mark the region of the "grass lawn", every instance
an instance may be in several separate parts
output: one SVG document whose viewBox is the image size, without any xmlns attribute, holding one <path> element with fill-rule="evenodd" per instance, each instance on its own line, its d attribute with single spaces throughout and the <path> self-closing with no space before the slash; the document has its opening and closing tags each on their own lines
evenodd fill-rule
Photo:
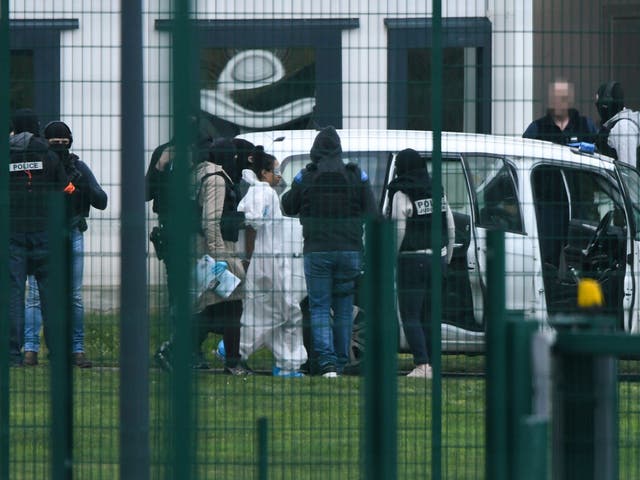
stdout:
<svg viewBox="0 0 640 480">
<path fill-rule="evenodd" d="M 210 353 L 218 338 L 210 337 L 204 348 L 214 369 L 194 374 L 193 469 L 199 479 L 257 479 L 257 421 L 263 417 L 267 418 L 269 475 L 270 479 L 331 479 L 360 478 L 360 462 L 363 403 L 360 377 L 280 379 L 260 374 L 247 379 L 225 376 Z M 119 479 L 119 372 L 117 368 L 119 328 L 113 316 L 91 319 L 87 324 L 87 350 L 96 367 L 90 370 L 74 369 L 74 479 Z M 443 379 L 442 456 L 443 479 L 484 479 L 484 412 L 485 406 L 484 356 L 444 356 L 443 371 L 467 374 L 462 376 L 447 376 Z M 46 359 L 44 353 L 39 367 L 10 369 L 10 467 L 12 480 L 49 478 L 50 376 Z M 399 376 L 397 413 L 398 431 L 398 479 L 430 478 L 431 424 L 431 383 Z M 167 375 L 153 367 L 150 373 L 150 449 L 153 478 L 168 478 L 171 453 L 177 448 L 171 444 L 170 387 Z M 620 478 L 640 478 L 640 388 L 638 383 L 619 383 Z M 270 370 L 271 358 L 267 352 L 260 352 L 250 360 L 253 367 L 264 372 Z M 621 372 L 638 373 L 638 362 L 622 362 Z M 410 357 L 399 355 L 400 370 L 410 369 Z M 153 332 L 151 342 L 154 348 L 164 336 Z"/>
</svg>

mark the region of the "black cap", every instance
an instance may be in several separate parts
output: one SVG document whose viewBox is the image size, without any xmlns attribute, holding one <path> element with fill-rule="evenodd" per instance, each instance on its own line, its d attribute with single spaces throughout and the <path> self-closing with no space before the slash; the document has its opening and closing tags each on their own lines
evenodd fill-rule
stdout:
<svg viewBox="0 0 640 480">
<path fill-rule="evenodd" d="M 622 87 L 620 83 L 616 81 L 609 81 L 611 82 L 601 84 L 597 91 L 597 95 L 596 106 L 600 115 L 602 122 L 606 122 L 624 108 L 624 95 Z"/>
<path fill-rule="evenodd" d="M 40 135 L 40 126 L 38 117 L 32 109 L 27 108 L 15 110 L 11 120 L 13 126 L 14 134 L 25 132 L 29 132 L 35 135 Z"/>
</svg>

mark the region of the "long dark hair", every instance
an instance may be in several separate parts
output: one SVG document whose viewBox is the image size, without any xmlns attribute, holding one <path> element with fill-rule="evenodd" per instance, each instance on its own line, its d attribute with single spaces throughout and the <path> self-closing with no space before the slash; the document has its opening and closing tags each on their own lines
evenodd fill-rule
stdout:
<svg viewBox="0 0 640 480">
<path fill-rule="evenodd" d="M 266 153 L 262 145 L 257 145 L 254 149 L 251 154 L 253 161 L 251 167 L 258 178 L 261 179 L 261 172 L 264 170 L 269 171 L 273 171 L 276 159 L 273 155 Z"/>
</svg>

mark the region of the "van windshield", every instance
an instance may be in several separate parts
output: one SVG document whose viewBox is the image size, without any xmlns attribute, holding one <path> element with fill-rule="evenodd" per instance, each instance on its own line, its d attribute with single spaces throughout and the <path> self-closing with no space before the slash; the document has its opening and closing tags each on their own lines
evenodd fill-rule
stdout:
<svg viewBox="0 0 640 480">
<path fill-rule="evenodd" d="M 617 168 L 632 206 L 633 219 L 635 226 L 635 239 L 640 241 L 640 175 L 638 171 L 622 163 L 616 163 Z"/>
<path fill-rule="evenodd" d="M 390 154 L 389 152 L 357 151 L 359 152 L 342 152 L 342 161 L 346 164 L 350 162 L 358 165 L 361 169 L 367 173 L 375 196 L 377 200 L 381 198 L 383 189 L 385 174 Z M 281 170 L 283 179 L 290 185 L 295 175 L 307 165 L 311 160 L 307 153 L 302 155 L 296 155 L 285 158 L 281 163 Z"/>
</svg>

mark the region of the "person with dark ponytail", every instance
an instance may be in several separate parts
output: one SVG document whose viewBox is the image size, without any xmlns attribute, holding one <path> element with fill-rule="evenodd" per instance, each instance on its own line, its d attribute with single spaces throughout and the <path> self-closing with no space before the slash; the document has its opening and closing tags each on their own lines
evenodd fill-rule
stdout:
<svg viewBox="0 0 640 480">
<path fill-rule="evenodd" d="M 274 376 L 291 378 L 303 376 L 298 369 L 308 359 L 302 337 L 302 312 L 299 304 L 306 293 L 298 286 L 304 284 L 302 255 L 289 249 L 292 237 L 300 238 L 299 223 L 295 219 L 284 217 L 281 211 L 279 198 L 274 188 L 280 181 L 281 177 L 276 158 L 265 152 L 263 146 L 256 146 L 251 155 L 252 161 L 250 169 L 243 169 L 242 176 L 250 187 L 238 206 L 238 211 L 244 212 L 246 224 L 256 232 L 254 247 L 247 272 L 243 315 L 241 321 L 240 353 L 244 359 L 263 346 L 269 348 L 274 355 L 275 363 L 272 372 Z"/>
</svg>

